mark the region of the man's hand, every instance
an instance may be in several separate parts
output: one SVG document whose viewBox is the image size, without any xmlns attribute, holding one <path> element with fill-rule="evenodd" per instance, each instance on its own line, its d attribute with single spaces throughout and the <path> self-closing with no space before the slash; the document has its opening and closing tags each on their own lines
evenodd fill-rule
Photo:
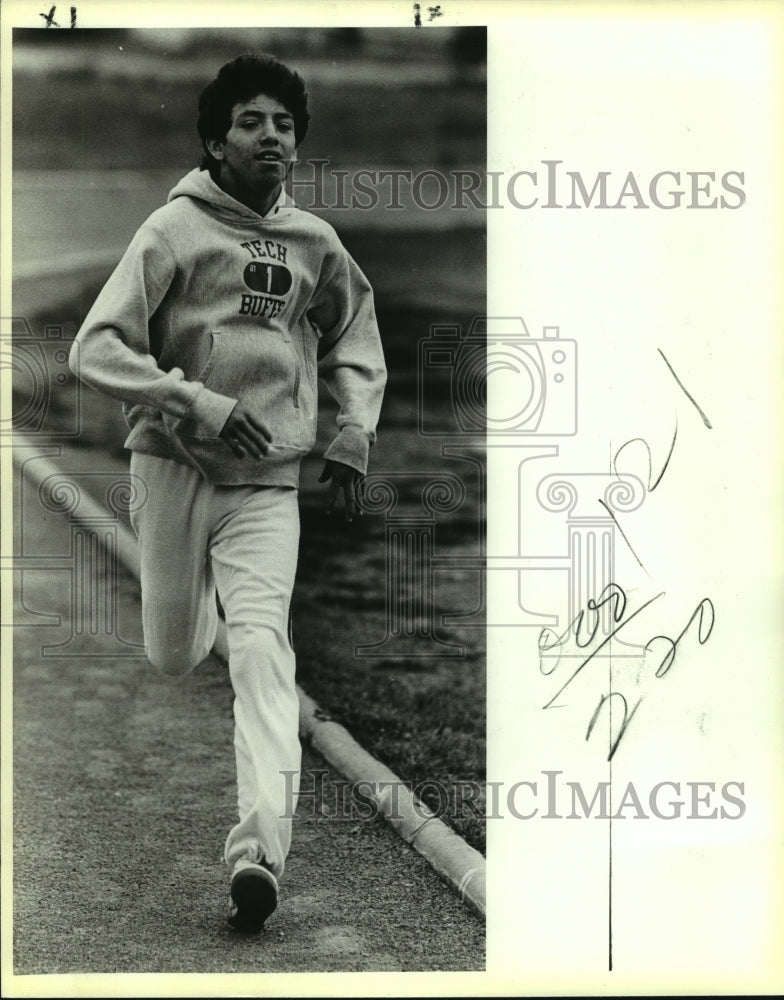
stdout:
<svg viewBox="0 0 784 1000">
<path fill-rule="evenodd" d="M 357 492 L 363 475 L 353 468 L 340 462 L 327 459 L 323 470 L 318 481 L 323 483 L 331 479 L 325 509 L 327 515 L 332 513 L 338 494 L 342 490 L 344 497 L 346 521 L 351 521 L 357 512 L 362 513 L 357 504 Z"/>
<path fill-rule="evenodd" d="M 243 458 L 249 455 L 256 459 L 261 459 L 268 453 L 271 440 L 271 435 L 262 421 L 251 412 L 242 402 L 238 402 L 232 411 L 220 433 L 220 437 L 224 440 L 238 458 Z"/>
</svg>

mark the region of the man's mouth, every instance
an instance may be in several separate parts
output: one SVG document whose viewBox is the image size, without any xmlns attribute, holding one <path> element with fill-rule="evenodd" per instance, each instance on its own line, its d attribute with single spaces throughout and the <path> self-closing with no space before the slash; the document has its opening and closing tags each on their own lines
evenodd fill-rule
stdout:
<svg viewBox="0 0 784 1000">
<path fill-rule="evenodd" d="M 280 153 L 273 151 L 266 151 L 256 156 L 256 160 L 267 162 L 281 162 L 283 158 Z"/>
</svg>

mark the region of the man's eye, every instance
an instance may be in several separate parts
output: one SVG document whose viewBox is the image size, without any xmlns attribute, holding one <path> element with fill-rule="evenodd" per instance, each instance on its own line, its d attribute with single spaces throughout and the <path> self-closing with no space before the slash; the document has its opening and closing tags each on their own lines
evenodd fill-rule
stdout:
<svg viewBox="0 0 784 1000">
<path fill-rule="evenodd" d="M 252 120 L 247 120 L 242 122 L 240 126 L 243 129 L 248 130 L 253 128 L 256 126 L 256 122 Z"/>
<path fill-rule="evenodd" d="M 289 121 L 280 121 L 279 124 L 279 130 L 286 132 L 291 131 L 293 127 L 293 123 Z"/>
</svg>

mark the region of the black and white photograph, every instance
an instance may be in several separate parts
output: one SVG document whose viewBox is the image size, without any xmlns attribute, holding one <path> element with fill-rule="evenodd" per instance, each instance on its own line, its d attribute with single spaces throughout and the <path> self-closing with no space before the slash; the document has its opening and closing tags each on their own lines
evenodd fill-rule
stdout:
<svg viewBox="0 0 784 1000">
<path fill-rule="evenodd" d="M 484 535 L 483 402 L 485 271 L 485 212 L 470 202 L 459 216 L 441 194 L 447 170 L 459 166 L 476 185 L 486 169 L 486 28 L 479 26 L 415 35 L 406 29 L 80 29 L 14 31 L 14 389 L 20 570 L 16 646 L 15 960 L 20 973 L 426 970 L 474 970 L 483 968 L 484 625 L 480 573 Z M 459 345 L 468 344 L 476 388 L 460 428 L 450 392 Z"/>
<path fill-rule="evenodd" d="M 2 254 L 0 258 L 2 540 L 2 992 L 4 996 L 725 995 L 781 992 L 784 680 L 780 669 L 784 478 L 781 473 L 783 207 L 779 191 L 784 12 L 774 3 L 365 3 L 14 3 L 0 10 Z"/>
</svg>

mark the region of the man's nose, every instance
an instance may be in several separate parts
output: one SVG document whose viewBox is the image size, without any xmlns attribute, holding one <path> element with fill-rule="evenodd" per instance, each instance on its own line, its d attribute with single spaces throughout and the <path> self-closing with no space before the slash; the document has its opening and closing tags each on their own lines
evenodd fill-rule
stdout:
<svg viewBox="0 0 784 1000">
<path fill-rule="evenodd" d="M 272 119 L 263 119 L 261 125 L 261 139 L 264 143 L 271 139 L 277 140 L 277 137 L 275 125 Z"/>
</svg>

